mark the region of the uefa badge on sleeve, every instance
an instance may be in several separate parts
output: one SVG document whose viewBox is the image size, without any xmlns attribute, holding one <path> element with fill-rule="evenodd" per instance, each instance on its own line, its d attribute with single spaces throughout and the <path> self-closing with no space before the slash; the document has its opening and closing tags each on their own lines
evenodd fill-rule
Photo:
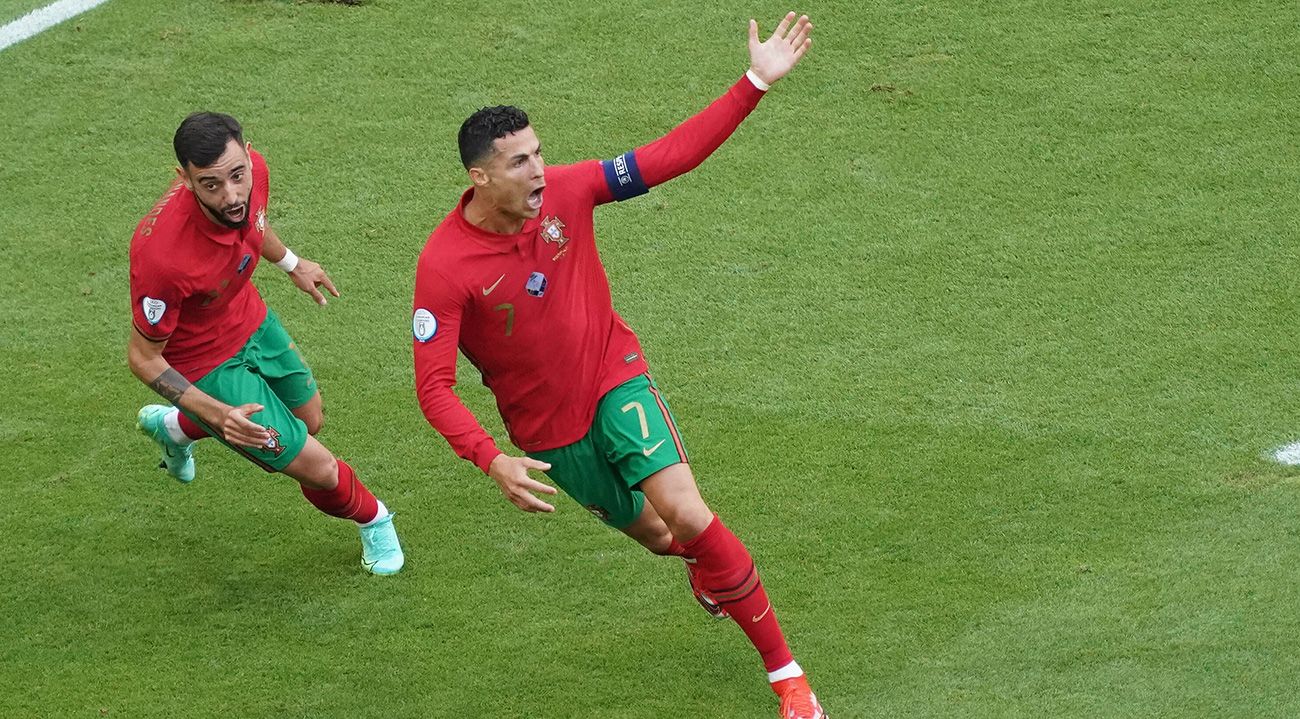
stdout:
<svg viewBox="0 0 1300 719">
<path fill-rule="evenodd" d="M 433 338 L 437 330 L 437 321 L 433 314 L 428 310 L 424 308 L 418 308 L 414 313 L 412 327 L 414 336 L 416 340 L 422 343 L 426 342 Z"/>
<path fill-rule="evenodd" d="M 161 320 L 166 310 L 166 302 L 146 296 L 142 299 L 142 307 L 144 316 L 147 322 L 152 326 L 157 325 Z"/>
</svg>

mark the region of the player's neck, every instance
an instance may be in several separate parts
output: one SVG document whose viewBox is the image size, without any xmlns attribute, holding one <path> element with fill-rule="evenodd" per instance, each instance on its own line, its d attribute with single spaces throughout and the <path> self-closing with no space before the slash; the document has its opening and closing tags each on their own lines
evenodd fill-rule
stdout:
<svg viewBox="0 0 1300 719">
<path fill-rule="evenodd" d="M 487 199 L 483 198 L 476 192 L 465 206 L 463 215 L 467 222 L 480 229 L 497 234 L 508 235 L 518 234 L 522 230 L 526 220 L 505 212 L 502 208 L 492 205 Z"/>
</svg>

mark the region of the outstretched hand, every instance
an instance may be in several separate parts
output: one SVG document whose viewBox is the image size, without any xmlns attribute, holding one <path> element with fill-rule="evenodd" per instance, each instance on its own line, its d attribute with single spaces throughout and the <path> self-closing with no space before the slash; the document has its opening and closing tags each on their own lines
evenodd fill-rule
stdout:
<svg viewBox="0 0 1300 719">
<path fill-rule="evenodd" d="M 757 21 L 750 19 L 748 44 L 751 60 L 751 71 L 770 86 L 783 77 L 796 65 L 812 45 L 810 34 L 813 27 L 807 15 L 798 16 L 797 22 L 795 12 L 790 12 L 780 22 L 773 33 L 767 40 L 760 42 Z"/>
<path fill-rule="evenodd" d="M 528 512 L 554 512 L 554 507 L 535 496 L 533 492 L 552 495 L 558 493 L 555 488 L 529 477 L 529 470 L 549 470 L 551 465 L 529 457 L 514 457 L 501 453 L 489 465 L 489 474 L 509 501 L 522 510 Z"/>
<path fill-rule="evenodd" d="M 300 257 L 297 265 L 289 275 L 292 281 L 303 291 L 311 295 L 318 305 L 325 305 L 327 300 L 319 288 L 323 287 L 335 297 L 340 297 L 339 293 L 326 273 L 320 265 L 305 258 Z"/>
</svg>

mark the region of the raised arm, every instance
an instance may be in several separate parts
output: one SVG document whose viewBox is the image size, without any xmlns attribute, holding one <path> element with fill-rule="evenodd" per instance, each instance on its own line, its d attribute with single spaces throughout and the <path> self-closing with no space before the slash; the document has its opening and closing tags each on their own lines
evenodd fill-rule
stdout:
<svg viewBox="0 0 1300 719">
<path fill-rule="evenodd" d="M 807 16 L 797 17 L 792 11 L 780 22 L 772 35 L 765 41 L 759 41 L 757 23 L 751 19 L 749 29 L 750 69 L 728 91 L 699 113 L 688 119 L 661 138 L 602 164 L 610 197 L 601 199 L 628 199 L 695 168 L 724 142 L 757 105 L 767 90 L 790 71 L 810 48 L 812 25 Z"/>
</svg>

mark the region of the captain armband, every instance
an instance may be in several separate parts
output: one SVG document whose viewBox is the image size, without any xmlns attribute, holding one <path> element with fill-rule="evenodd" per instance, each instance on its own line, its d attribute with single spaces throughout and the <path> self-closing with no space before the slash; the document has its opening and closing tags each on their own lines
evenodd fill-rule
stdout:
<svg viewBox="0 0 1300 719">
<path fill-rule="evenodd" d="M 601 164 L 607 185 L 612 195 L 615 200 L 622 201 L 646 194 L 649 190 L 642 177 L 638 167 L 634 151 L 629 151 L 610 160 L 603 160 Z"/>
</svg>

